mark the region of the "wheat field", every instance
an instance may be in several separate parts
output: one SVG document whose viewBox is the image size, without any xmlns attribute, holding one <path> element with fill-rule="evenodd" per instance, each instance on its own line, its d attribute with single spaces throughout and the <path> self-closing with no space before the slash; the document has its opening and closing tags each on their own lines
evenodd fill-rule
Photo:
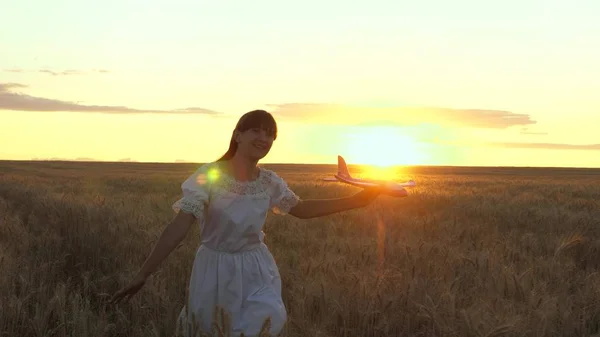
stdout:
<svg viewBox="0 0 600 337">
<path fill-rule="evenodd" d="M 416 167 L 398 168 L 397 179 L 415 179 L 418 185 L 408 198 L 396 199 L 383 196 L 366 208 L 309 220 L 270 215 L 265 226 L 266 240 L 279 266 L 283 282 L 283 297 L 290 316 L 284 336 L 462 336 L 466 337 L 519 336 L 600 336 L 600 170 L 574 169 Z M 0 336 L 173 336 L 177 316 L 182 307 L 200 231 L 195 227 L 131 301 L 112 306 L 106 302 L 114 292 L 126 284 L 147 257 L 161 232 L 174 215 L 170 205 L 180 197 L 180 184 L 198 164 L 23 162 L 0 162 Z M 301 198 L 328 198 L 355 194 L 356 188 L 335 183 L 322 183 L 318 180 L 335 171 L 335 166 L 264 165 L 278 172 Z M 359 176 L 358 166 L 350 169 Z"/>
</svg>

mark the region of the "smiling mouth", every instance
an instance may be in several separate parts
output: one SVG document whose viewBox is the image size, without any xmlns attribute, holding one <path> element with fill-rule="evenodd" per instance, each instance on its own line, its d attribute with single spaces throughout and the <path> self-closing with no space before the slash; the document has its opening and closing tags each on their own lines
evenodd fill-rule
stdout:
<svg viewBox="0 0 600 337">
<path fill-rule="evenodd" d="M 258 144 L 253 144 L 254 146 L 255 147 L 261 150 L 266 150 L 267 148 L 267 146 L 266 145 Z"/>
</svg>

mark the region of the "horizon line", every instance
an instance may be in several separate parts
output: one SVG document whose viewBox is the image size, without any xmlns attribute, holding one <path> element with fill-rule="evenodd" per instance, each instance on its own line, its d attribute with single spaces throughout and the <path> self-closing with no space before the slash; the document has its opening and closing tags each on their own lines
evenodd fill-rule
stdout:
<svg viewBox="0 0 600 337">
<path fill-rule="evenodd" d="M 213 162 L 213 161 L 204 162 L 200 161 L 196 162 L 192 161 L 140 161 L 134 160 L 130 161 L 108 160 L 87 160 L 65 159 L 4 159 L 0 159 L 0 162 L 19 162 L 23 163 L 40 162 L 71 163 L 92 163 L 115 164 L 164 164 L 166 165 L 179 164 L 183 165 L 188 164 L 194 164 L 198 165 Z M 424 164 L 399 164 L 386 166 L 384 168 L 394 167 L 415 168 L 506 168 L 529 169 L 572 169 L 595 170 L 600 170 L 600 167 L 574 166 L 519 166 L 509 165 L 505 166 L 499 165 L 440 165 L 432 164 L 428 165 Z M 259 165 L 291 165 L 318 166 L 332 166 L 337 167 L 337 162 L 327 163 L 304 163 L 282 162 L 264 162 Z M 348 166 L 356 166 L 379 167 L 379 165 L 353 163 L 349 163 Z"/>
</svg>

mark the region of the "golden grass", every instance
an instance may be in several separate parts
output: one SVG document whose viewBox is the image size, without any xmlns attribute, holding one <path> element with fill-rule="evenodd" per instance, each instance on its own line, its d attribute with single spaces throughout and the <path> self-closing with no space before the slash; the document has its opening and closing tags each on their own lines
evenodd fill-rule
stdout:
<svg viewBox="0 0 600 337">
<path fill-rule="evenodd" d="M 280 267 L 284 285 L 283 296 L 290 316 L 284 336 L 596 336 L 600 329 L 600 174 L 599 170 L 435 168 L 414 168 L 398 174 L 398 179 L 414 178 L 419 184 L 405 200 L 382 197 L 367 208 L 310 220 L 299 220 L 292 217 L 269 216 L 265 229 L 267 242 Z M 180 184 L 196 167 L 190 164 L 141 164 L 0 162 L 0 336 L 173 336 L 183 301 L 199 233 L 195 227 L 180 247 L 174 251 L 142 290 L 128 303 L 112 306 L 106 300 L 137 271 L 173 214 L 170 206 L 180 195 Z M 317 180 L 334 171 L 335 167 L 272 166 L 302 198 L 343 196 L 353 193 L 357 189 L 339 184 L 323 184 Z M 226 317 L 217 317 L 216 336 L 227 336 L 227 330 L 217 331 L 228 323 Z"/>
</svg>

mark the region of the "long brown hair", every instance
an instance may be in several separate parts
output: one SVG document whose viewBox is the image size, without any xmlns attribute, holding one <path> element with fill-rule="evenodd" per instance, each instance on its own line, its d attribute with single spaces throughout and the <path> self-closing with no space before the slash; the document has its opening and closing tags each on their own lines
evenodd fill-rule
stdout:
<svg viewBox="0 0 600 337">
<path fill-rule="evenodd" d="M 235 140 L 235 131 L 243 132 L 253 128 L 260 128 L 265 130 L 270 133 L 272 133 L 275 140 L 277 137 L 277 123 L 271 114 L 264 110 L 253 110 L 242 115 L 238 121 L 235 128 L 232 133 L 229 147 L 226 153 L 216 161 L 222 161 L 231 159 L 235 154 L 239 145 Z"/>
</svg>

